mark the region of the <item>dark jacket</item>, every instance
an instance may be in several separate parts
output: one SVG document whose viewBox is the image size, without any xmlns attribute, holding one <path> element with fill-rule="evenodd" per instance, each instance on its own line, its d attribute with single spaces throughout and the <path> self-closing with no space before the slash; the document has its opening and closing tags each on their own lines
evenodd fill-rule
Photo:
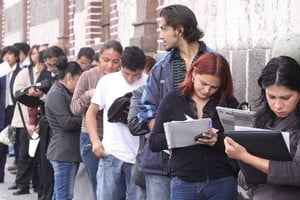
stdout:
<svg viewBox="0 0 300 200">
<path fill-rule="evenodd" d="M 0 130 L 4 129 L 8 124 L 6 123 L 10 123 L 13 115 L 14 108 L 10 109 L 10 113 L 6 113 L 5 111 L 6 107 L 5 109 L 6 88 L 6 76 L 4 76 L 0 78 L 0 117 Z M 13 91 L 13 86 L 15 79 L 17 75 L 21 70 L 21 69 L 17 63 L 17 66 L 13 73 L 11 77 L 10 86 L 10 93 L 12 97 L 14 104 L 14 106 L 16 102 L 14 98 Z"/>
<path fill-rule="evenodd" d="M 139 123 L 139 116 L 138 118 L 139 112 L 138 105 L 140 105 L 140 100 L 145 86 L 142 86 L 132 92 L 132 96 L 130 102 L 130 109 L 129 109 L 127 121 L 129 130 L 130 130 L 130 133 L 135 136 L 145 135 L 145 134 L 149 133 L 148 125 L 147 127 L 145 124 Z"/>
<path fill-rule="evenodd" d="M 173 84 L 173 68 L 172 61 L 174 54 L 178 52 L 176 49 L 174 49 L 168 53 L 159 61 L 155 65 L 151 71 L 146 83 L 145 88 L 142 95 L 141 101 L 141 105 L 139 105 L 139 112 L 138 116 L 141 126 L 147 126 L 149 120 L 156 117 L 157 113 L 158 106 L 165 95 L 170 91 L 174 89 Z M 141 164 L 144 172 L 162 175 L 166 175 L 169 174 L 168 170 L 167 161 L 169 160 L 169 156 L 165 152 L 153 153 L 150 149 L 147 141 L 142 152 Z M 197 55 L 201 55 L 212 50 L 206 46 L 204 42 L 200 41 L 200 48 Z"/>
<path fill-rule="evenodd" d="M 298 108 L 297 113 L 292 113 L 288 116 L 284 118 L 278 118 L 274 115 L 270 117 L 267 123 L 263 126 L 257 128 L 261 128 L 275 130 L 279 130 L 289 132 L 290 136 L 290 153 L 293 159 L 290 161 L 280 161 L 270 160 L 269 165 L 267 176 L 267 184 L 251 185 L 247 184 L 244 177 L 242 173 L 239 174 L 239 185 L 246 189 L 251 189 L 248 193 L 253 199 L 258 200 L 263 200 L 267 199 L 278 200 L 286 199 L 291 200 L 296 200 L 300 199 L 300 130 L 300 111 Z M 257 116 L 258 121 L 263 116 Z M 256 127 L 256 124 L 253 125 Z"/>
<path fill-rule="evenodd" d="M 47 159 L 56 161 L 69 162 L 81 162 L 79 145 L 81 122 L 81 117 L 74 116 L 70 109 L 70 105 L 72 96 L 64 85 L 59 82 L 55 82 L 48 93 L 45 102 L 46 115 L 49 125 L 51 129 L 51 136 L 49 144 L 47 151 Z"/>
<path fill-rule="evenodd" d="M 181 148 L 176 148 L 172 149 L 172 155 L 170 159 L 171 176 L 177 176 L 187 181 L 192 181 L 199 182 L 208 179 L 214 179 L 236 175 L 229 162 L 226 154 L 225 153 L 223 129 L 216 110 L 216 106 L 218 106 L 218 100 L 214 97 L 212 97 L 203 109 L 203 118 L 211 118 L 213 128 L 218 129 L 218 139 L 215 145 L 212 147 L 205 145 L 197 145 Z M 149 139 L 150 149 L 157 152 L 168 149 L 163 124 L 164 122 L 175 121 L 182 121 L 186 120 L 185 114 L 197 120 L 197 111 L 195 102 L 181 93 L 181 90 L 173 90 L 167 94 L 160 104 L 155 124 Z M 225 103 L 229 107 L 235 108 L 238 106 L 238 102 L 233 96 Z"/>
</svg>

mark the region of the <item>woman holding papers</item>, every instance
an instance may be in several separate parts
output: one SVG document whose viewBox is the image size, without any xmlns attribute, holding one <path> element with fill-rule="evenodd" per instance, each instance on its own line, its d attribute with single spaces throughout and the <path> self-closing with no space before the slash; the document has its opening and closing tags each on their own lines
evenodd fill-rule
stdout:
<svg viewBox="0 0 300 200">
<path fill-rule="evenodd" d="M 211 118 L 212 123 L 212 127 L 219 130 L 208 129 L 207 132 L 211 137 L 210 139 L 198 139 L 194 145 L 181 148 L 173 148 L 171 151 L 170 162 L 170 172 L 172 177 L 171 184 L 171 199 L 193 199 L 197 200 L 201 199 L 210 200 L 231 200 L 235 199 L 237 194 L 236 173 L 229 163 L 224 150 L 223 138 L 223 128 L 218 117 L 216 110 L 216 106 L 226 106 L 235 108 L 239 105 L 237 101 L 232 95 L 233 87 L 229 65 L 225 58 L 218 54 L 214 53 L 206 53 L 196 60 L 193 64 L 179 90 L 172 91 L 167 94 L 160 104 L 155 124 L 149 140 L 151 150 L 156 152 L 168 149 L 167 141 L 165 135 L 163 123 L 173 121 L 183 121 L 190 117 L 194 119 Z M 191 140 L 195 140 L 192 136 Z M 183 136 L 186 133 L 182 132 Z"/>
<path fill-rule="evenodd" d="M 294 59 L 284 56 L 273 58 L 267 63 L 258 80 L 258 84 L 261 89 L 260 102 L 260 110 L 258 110 L 254 124 L 255 127 L 289 132 L 290 146 L 290 153 L 293 159 L 290 161 L 278 161 L 265 159 L 255 155 L 250 154 L 244 147 L 240 145 L 230 138 L 225 138 L 226 153 L 231 157 L 237 159 L 254 167 L 267 175 L 267 180 L 265 184 L 251 185 L 244 178 L 244 176 L 241 172 L 239 179 L 241 185 L 250 188 L 249 195 L 255 200 L 266 200 L 264 199 L 280 200 L 284 199 L 293 200 L 300 200 L 300 109 L 299 105 L 300 95 L 300 67 Z"/>
</svg>

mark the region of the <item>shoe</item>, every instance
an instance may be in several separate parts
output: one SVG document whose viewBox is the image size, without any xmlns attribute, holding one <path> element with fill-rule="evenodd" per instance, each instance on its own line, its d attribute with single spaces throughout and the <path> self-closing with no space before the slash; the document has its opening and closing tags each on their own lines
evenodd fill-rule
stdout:
<svg viewBox="0 0 300 200">
<path fill-rule="evenodd" d="M 9 171 L 12 171 L 17 170 L 17 165 L 13 164 L 12 165 L 7 167 L 8 172 Z"/>
<path fill-rule="evenodd" d="M 14 194 L 12 195 L 18 195 L 29 194 L 29 190 L 27 189 L 21 189 L 12 193 Z"/>
<path fill-rule="evenodd" d="M 8 187 L 8 190 L 17 190 L 18 188 L 17 184 L 15 182 L 12 186 Z"/>
</svg>

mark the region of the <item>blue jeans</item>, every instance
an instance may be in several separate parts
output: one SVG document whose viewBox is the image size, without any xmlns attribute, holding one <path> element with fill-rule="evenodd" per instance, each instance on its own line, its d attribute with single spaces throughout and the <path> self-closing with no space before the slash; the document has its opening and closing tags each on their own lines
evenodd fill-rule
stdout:
<svg viewBox="0 0 300 200">
<path fill-rule="evenodd" d="M 51 164 L 53 168 L 54 174 L 54 190 L 52 200 L 69 200 L 73 198 L 73 193 L 75 181 L 75 179 L 79 165 L 79 163 L 72 162 L 68 162 L 50 161 Z"/>
<path fill-rule="evenodd" d="M 145 173 L 146 188 L 147 200 L 166 200 L 170 199 L 170 181 L 171 181 L 170 177 L 166 176 L 153 174 Z"/>
<path fill-rule="evenodd" d="M 227 177 L 216 179 L 200 182 L 188 182 L 181 179 L 177 177 L 173 177 L 171 181 L 171 200 L 227 200 L 235 200 L 237 195 L 237 182 L 235 177 Z"/>
<path fill-rule="evenodd" d="M 100 158 L 99 165 L 97 175 L 97 200 L 109 200 L 107 199 L 115 200 L 125 200 L 123 199 L 132 200 L 138 200 L 142 198 L 140 193 L 137 187 L 132 180 L 131 173 L 133 164 L 124 162 L 111 155 L 108 155 L 104 158 Z"/>
<path fill-rule="evenodd" d="M 98 199 L 97 198 L 96 196 L 97 186 L 97 177 L 96 179 L 97 173 L 99 159 L 97 156 L 96 157 L 92 151 L 92 147 L 90 139 L 88 133 L 82 132 L 81 131 L 80 138 L 80 146 L 81 158 L 84 164 L 88 174 L 89 180 L 91 184 L 93 192 L 94 200 Z"/>
</svg>

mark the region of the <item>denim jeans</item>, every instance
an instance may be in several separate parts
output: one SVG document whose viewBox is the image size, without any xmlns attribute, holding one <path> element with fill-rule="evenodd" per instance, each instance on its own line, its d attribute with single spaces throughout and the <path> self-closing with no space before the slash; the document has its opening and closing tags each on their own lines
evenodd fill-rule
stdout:
<svg viewBox="0 0 300 200">
<path fill-rule="evenodd" d="M 96 157 L 92 151 L 92 147 L 90 139 L 88 133 L 82 132 L 81 131 L 80 138 L 80 146 L 81 158 L 84 164 L 88 174 L 89 180 L 91 184 L 93 192 L 94 200 L 96 200 L 97 182 L 97 177 L 96 179 L 97 173 L 99 159 L 97 156 Z"/>
<path fill-rule="evenodd" d="M 69 200 L 73 198 L 73 191 L 74 189 L 75 179 L 79 165 L 79 163 L 72 162 L 68 162 L 50 161 L 53 168 L 54 174 L 54 191 L 53 195 L 52 200 Z"/>
<path fill-rule="evenodd" d="M 170 181 L 171 181 L 170 177 L 166 176 L 153 174 L 145 173 L 146 189 L 147 200 L 169 200 L 170 198 Z"/>
<path fill-rule="evenodd" d="M 104 200 L 108 199 L 115 200 L 139 200 L 142 198 L 140 193 L 137 187 L 132 180 L 131 173 L 133 164 L 124 162 L 111 155 L 108 155 L 104 158 L 100 158 L 99 165 L 97 173 L 97 200 Z"/>
<path fill-rule="evenodd" d="M 237 182 L 235 177 L 227 177 L 216 179 L 200 182 L 188 182 L 181 179 L 177 177 L 173 177 L 171 181 L 171 200 L 176 200 L 180 199 L 185 200 L 235 200 L 237 195 Z"/>
</svg>

